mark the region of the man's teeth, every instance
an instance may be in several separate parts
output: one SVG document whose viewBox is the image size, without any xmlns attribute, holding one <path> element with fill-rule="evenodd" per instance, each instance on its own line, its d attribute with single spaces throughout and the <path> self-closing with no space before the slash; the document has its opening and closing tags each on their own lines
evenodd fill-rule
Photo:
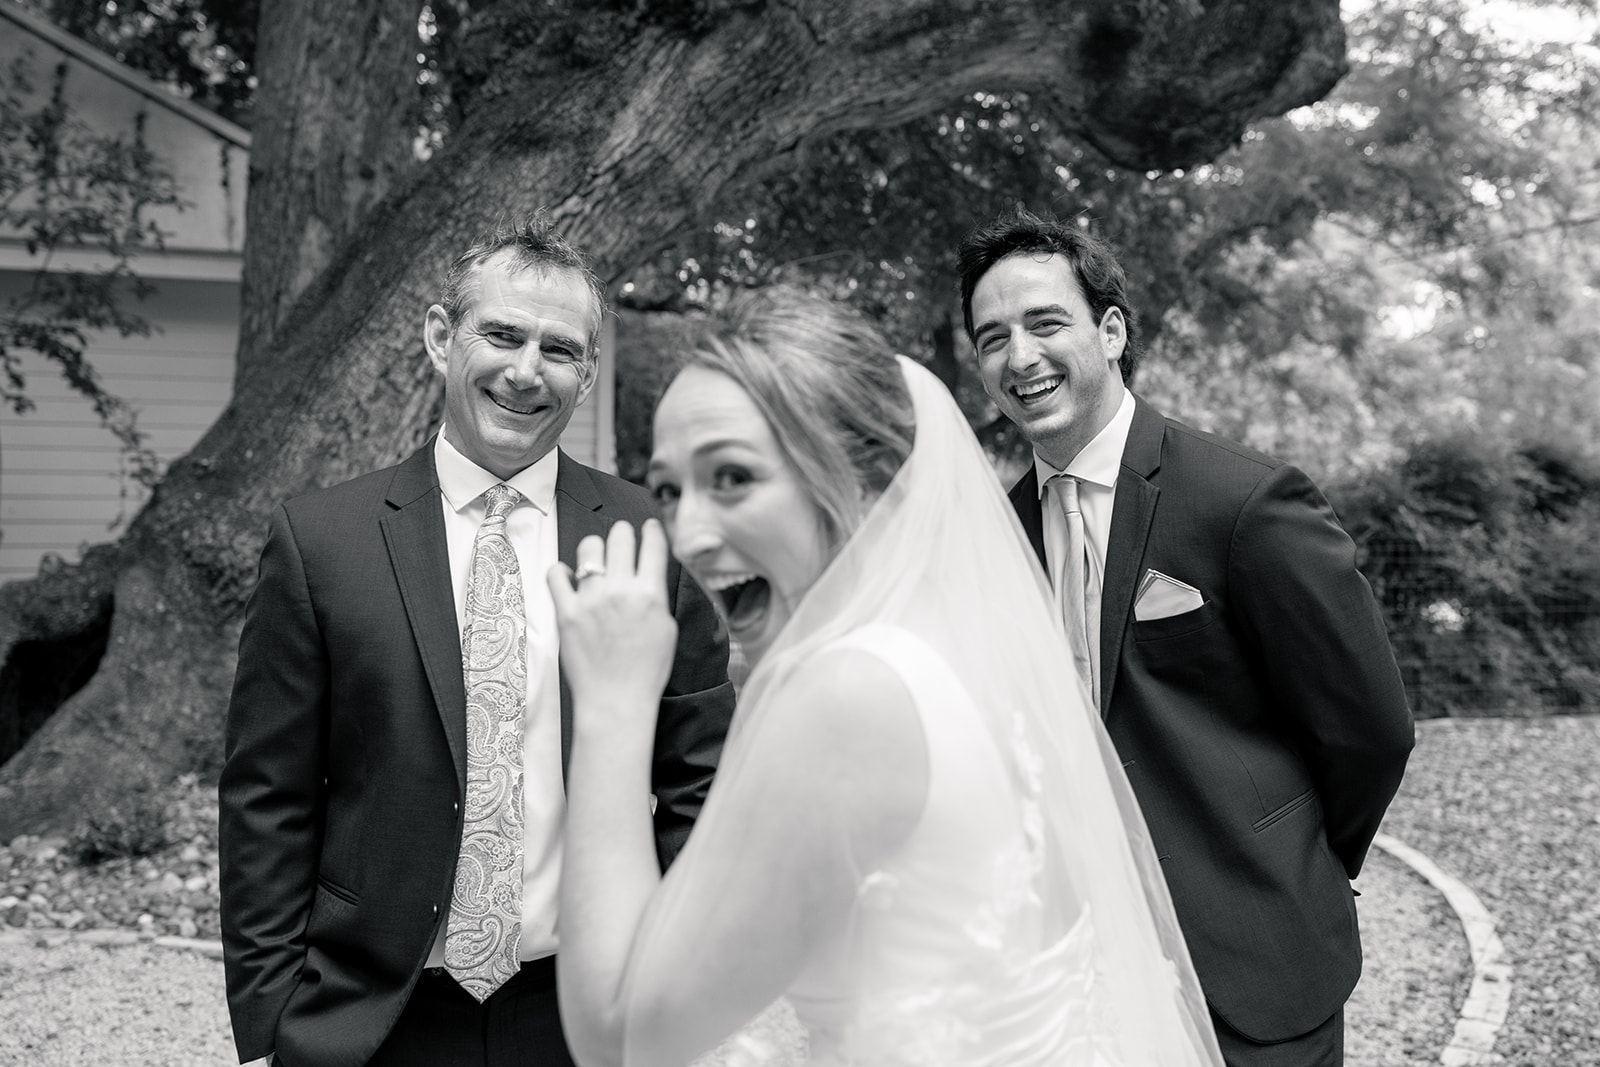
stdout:
<svg viewBox="0 0 1600 1067">
<path fill-rule="evenodd" d="M 516 414 L 527 415 L 533 414 L 537 409 L 536 407 L 524 408 L 510 401 L 491 392 L 487 394 L 494 403 L 504 409 Z"/>
<path fill-rule="evenodd" d="M 752 573 L 720 575 L 707 577 L 703 582 L 712 592 L 719 592 L 754 579 L 756 575 Z"/>
<path fill-rule="evenodd" d="M 1059 375 L 1030 384 L 1014 387 L 1013 392 L 1020 399 L 1025 401 L 1033 399 L 1046 394 L 1056 388 L 1064 379 Z"/>
</svg>

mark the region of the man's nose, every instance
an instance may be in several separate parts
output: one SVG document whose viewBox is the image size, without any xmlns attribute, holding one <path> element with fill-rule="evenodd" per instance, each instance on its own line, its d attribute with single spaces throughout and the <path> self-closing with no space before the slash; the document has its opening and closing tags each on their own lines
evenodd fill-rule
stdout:
<svg viewBox="0 0 1600 1067">
<path fill-rule="evenodd" d="M 507 362 L 505 373 L 508 383 L 520 390 L 537 389 L 542 383 L 544 364 L 542 352 L 536 343 L 520 347 Z"/>
<path fill-rule="evenodd" d="M 1030 369 L 1038 363 L 1040 358 L 1040 347 L 1037 340 L 1026 330 L 1019 328 L 1012 333 L 1007 349 L 1008 366 L 1014 371 L 1024 371 Z"/>
</svg>

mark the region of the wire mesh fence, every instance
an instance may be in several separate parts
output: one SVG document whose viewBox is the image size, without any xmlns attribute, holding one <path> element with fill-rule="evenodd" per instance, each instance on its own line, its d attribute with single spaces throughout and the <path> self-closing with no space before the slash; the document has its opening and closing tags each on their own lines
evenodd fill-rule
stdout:
<svg viewBox="0 0 1600 1067">
<path fill-rule="evenodd" d="M 1400 540 L 1377 540 L 1364 545 L 1358 560 L 1382 606 L 1413 711 L 1420 718 L 1447 716 L 1528 715 L 1600 711 L 1600 616 L 1595 609 L 1600 589 L 1580 587 L 1569 570 L 1543 582 L 1505 561 L 1515 553 L 1497 554 L 1489 545 L 1476 555 L 1460 542 L 1431 548 Z M 1463 552 L 1473 555 L 1472 581 L 1463 581 Z"/>
</svg>

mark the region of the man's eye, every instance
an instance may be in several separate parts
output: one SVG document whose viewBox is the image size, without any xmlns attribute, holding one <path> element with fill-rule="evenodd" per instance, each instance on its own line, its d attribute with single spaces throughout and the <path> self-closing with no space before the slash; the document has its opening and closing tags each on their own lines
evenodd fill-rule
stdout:
<svg viewBox="0 0 1600 1067">
<path fill-rule="evenodd" d="M 980 340 L 978 349 L 982 352 L 987 352 L 995 350 L 1004 344 L 1005 339 L 1004 335 L 994 334 Z"/>
<path fill-rule="evenodd" d="M 676 502 L 680 493 L 679 486 L 669 482 L 661 482 L 650 487 L 650 492 L 659 506 L 665 507 Z"/>
<path fill-rule="evenodd" d="M 515 347 L 520 343 L 520 339 L 514 334 L 503 331 L 490 331 L 486 335 L 491 342 L 499 347 Z"/>
<path fill-rule="evenodd" d="M 1041 320 L 1033 324 L 1032 329 L 1033 333 L 1049 335 L 1063 328 L 1065 324 L 1057 320 Z"/>
<path fill-rule="evenodd" d="M 570 348 L 563 346 L 550 346 L 545 349 L 544 353 L 547 358 L 570 363 L 578 358 L 578 353 Z"/>
</svg>

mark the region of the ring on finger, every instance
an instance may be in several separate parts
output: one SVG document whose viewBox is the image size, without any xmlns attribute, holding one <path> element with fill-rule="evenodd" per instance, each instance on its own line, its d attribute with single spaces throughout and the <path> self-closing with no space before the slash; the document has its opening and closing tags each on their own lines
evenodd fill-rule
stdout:
<svg viewBox="0 0 1600 1067">
<path fill-rule="evenodd" d="M 586 578 L 605 574 L 606 570 L 604 564 L 590 561 L 580 564 L 574 573 L 574 580 L 580 582 Z"/>
</svg>

